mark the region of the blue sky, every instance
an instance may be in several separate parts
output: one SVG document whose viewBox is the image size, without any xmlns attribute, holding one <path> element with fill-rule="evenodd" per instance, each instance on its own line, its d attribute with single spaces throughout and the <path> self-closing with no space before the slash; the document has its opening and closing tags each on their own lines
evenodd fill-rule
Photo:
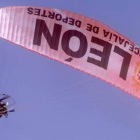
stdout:
<svg viewBox="0 0 140 140">
<path fill-rule="evenodd" d="M 91 76 L 54 61 L 19 47 L 1 39 L 0 40 L 0 92 L 8 94 L 12 96 L 16 102 L 15 108 L 20 108 L 22 109 L 15 113 L 11 113 L 7 119 L 4 118 L 0 119 L 0 140 L 140 140 L 140 101 L 128 94 L 102 81 Z M 140 2 L 137 0 L 122 0 L 115 1 L 109 0 L 72 0 L 68 1 L 64 0 L 8 0 L 0 0 L 0 8 L 8 6 L 31 6 L 48 7 L 67 10 L 95 19 L 108 26 L 130 39 L 140 47 L 140 20 L 139 16 L 140 10 L 139 6 Z M 31 108 L 22 108 L 21 107 L 26 105 Z M 31 107 L 28 104 L 33 103 Z"/>
</svg>

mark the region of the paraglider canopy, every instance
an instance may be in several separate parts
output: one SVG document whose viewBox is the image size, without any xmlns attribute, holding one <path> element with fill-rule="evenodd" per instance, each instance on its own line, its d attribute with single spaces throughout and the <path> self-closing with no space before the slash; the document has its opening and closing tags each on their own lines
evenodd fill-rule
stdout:
<svg viewBox="0 0 140 140">
<path fill-rule="evenodd" d="M 24 48 L 32 51 L 57 61 L 81 71 L 96 77 L 119 88 L 124 91 L 140 99 L 140 62 L 139 58 L 140 54 L 140 48 L 131 41 L 122 35 L 118 33 L 101 23 L 93 19 L 88 18 L 68 11 L 50 8 L 35 7 L 25 6 L 26 7 L 18 6 L 0 8 L 0 37 Z"/>
</svg>

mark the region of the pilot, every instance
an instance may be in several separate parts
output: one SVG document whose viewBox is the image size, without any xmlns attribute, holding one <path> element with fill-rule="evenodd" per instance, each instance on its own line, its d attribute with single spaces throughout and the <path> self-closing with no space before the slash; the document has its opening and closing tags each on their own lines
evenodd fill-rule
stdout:
<svg viewBox="0 0 140 140">
<path fill-rule="evenodd" d="M 0 102 L 0 117 L 2 117 L 4 115 L 6 118 L 8 115 L 8 109 L 7 111 L 8 102 Z"/>
</svg>

